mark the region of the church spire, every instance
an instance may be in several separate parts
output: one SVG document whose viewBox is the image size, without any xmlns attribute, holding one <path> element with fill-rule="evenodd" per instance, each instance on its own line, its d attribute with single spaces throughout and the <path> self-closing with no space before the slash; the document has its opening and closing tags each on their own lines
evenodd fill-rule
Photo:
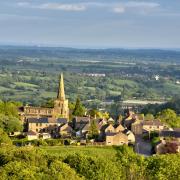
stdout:
<svg viewBox="0 0 180 180">
<path fill-rule="evenodd" d="M 64 87 L 64 83 L 63 74 L 61 73 L 59 84 L 58 94 L 57 98 L 61 100 L 65 100 L 65 96 Z"/>
</svg>

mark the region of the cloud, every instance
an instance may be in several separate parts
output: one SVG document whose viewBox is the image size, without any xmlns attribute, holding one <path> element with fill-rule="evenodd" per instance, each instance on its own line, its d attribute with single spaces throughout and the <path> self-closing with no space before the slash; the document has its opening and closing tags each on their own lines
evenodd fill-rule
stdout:
<svg viewBox="0 0 180 180">
<path fill-rule="evenodd" d="M 130 1 L 130 2 L 115 4 L 114 4 L 113 8 L 113 12 L 116 13 L 124 13 L 128 11 L 132 12 L 134 12 L 132 11 L 137 12 L 137 9 L 139 13 L 143 12 L 144 13 L 150 11 L 148 10 L 152 10 L 160 6 L 161 5 L 157 3 L 147 2 L 140 2 Z"/>
<path fill-rule="evenodd" d="M 71 11 L 84 11 L 88 9 L 89 8 L 99 8 L 110 9 L 115 13 L 124 13 L 131 10 L 131 12 L 136 10 L 145 12 L 151 10 L 160 6 L 158 3 L 148 2 L 141 2 L 133 1 L 117 3 L 111 2 L 104 2 L 106 3 L 100 2 L 96 2 L 90 1 L 92 2 L 88 2 L 70 3 L 38 3 L 20 2 L 16 4 L 20 7 L 32 8 L 48 10 L 52 10 Z"/>
<path fill-rule="evenodd" d="M 55 10 L 73 11 L 82 11 L 86 10 L 86 6 L 81 4 L 67 4 L 51 3 L 44 3 L 46 4 L 42 4 L 36 8 L 44 9 Z"/>
<path fill-rule="evenodd" d="M 155 8 L 160 6 L 160 4 L 151 2 L 138 2 L 130 1 L 132 2 L 128 2 L 124 5 L 127 7 L 140 8 L 138 7 L 143 8 L 141 7 L 146 8 Z"/>
<path fill-rule="evenodd" d="M 27 2 L 20 2 L 16 4 L 20 7 L 31 8 L 41 9 L 50 10 L 55 10 L 70 11 L 84 11 L 86 10 L 86 6 L 80 3 L 69 4 L 57 3 L 51 3 L 35 4 L 31 4 Z"/>
<path fill-rule="evenodd" d="M 125 7 L 121 6 L 117 7 L 116 7 L 112 10 L 116 13 L 124 13 L 125 11 Z"/>
</svg>

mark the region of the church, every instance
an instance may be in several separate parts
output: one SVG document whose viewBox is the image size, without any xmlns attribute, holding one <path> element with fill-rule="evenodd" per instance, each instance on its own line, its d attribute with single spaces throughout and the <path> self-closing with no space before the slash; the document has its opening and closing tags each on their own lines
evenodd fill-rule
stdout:
<svg viewBox="0 0 180 180">
<path fill-rule="evenodd" d="M 63 74 L 61 74 L 59 84 L 58 92 L 57 97 L 54 102 L 54 107 L 52 108 L 47 108 L 37 107 L 29 106 L 27 105 L 22 108 L 20 113 L 21 121 L 25 123 L 30 118 L 64 118 L 68 120 L 69 120 L 69 112 L 68 103 L 68 99 L 65 98 L 64 83 Z"/>
</svg>

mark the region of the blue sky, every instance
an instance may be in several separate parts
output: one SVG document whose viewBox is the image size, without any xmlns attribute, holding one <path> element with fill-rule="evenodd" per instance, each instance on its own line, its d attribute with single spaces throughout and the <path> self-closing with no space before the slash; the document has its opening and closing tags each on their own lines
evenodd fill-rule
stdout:
<svg viewBox="0 0 180 180">
<path fill-rule="evenodd" d="M 126 0 L 23 0 L 0 0 L 0 44 L 14 44 L 58 46 L 93 48 L 119 47 L 122 48 L 180 48 L 180 0 L 136 0 L 132 1 Z"/>
</svg>

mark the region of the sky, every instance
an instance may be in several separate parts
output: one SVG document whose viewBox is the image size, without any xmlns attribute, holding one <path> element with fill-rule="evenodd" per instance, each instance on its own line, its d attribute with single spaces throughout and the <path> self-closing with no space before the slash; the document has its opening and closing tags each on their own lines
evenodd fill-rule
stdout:
<svg viewBox="0 0 180 180">
<path fill-rule="evenodd" d="M 0 0 L 0 44 L 11 45 L 28 45 L 51 46 L 71 47 L 80 48 L 180 48 L 180 0 L 97 0 Z"/>
</svg>

